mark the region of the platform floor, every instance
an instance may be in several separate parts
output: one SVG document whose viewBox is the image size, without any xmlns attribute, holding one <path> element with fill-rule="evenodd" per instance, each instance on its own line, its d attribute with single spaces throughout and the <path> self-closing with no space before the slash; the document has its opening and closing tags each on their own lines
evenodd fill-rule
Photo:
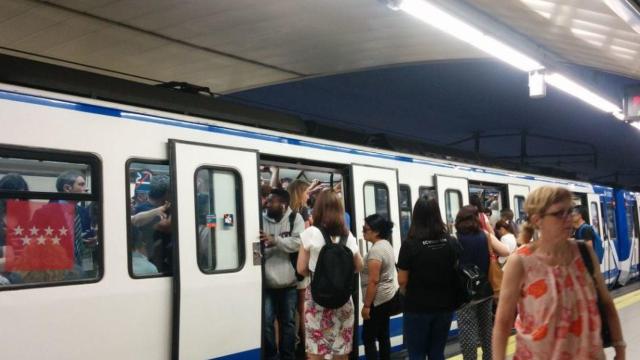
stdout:
<svg viewBox="0 0 640 360">
<path fill-rule="evenodd" d="M 623 335 L 627 344 L 626 359 L 640 359 L 640 281 L 636 281 L 626 286 L 612 291 L 612 294 L 622 322 Z M 445 354 L 449 360 L 462 360 L 462 358 L 457 341 L 453 341 L 446 346 Z M 515 349 L 515 338 L 511 336 L 508 344 L 507 351 L 508 359 L 511 359 Z M 613 359 L 615 352 L 612 348 L 604 350 L 608 359 Z M 407 359 L 406 353 L 404 351 L 391 357 L 394 359 Z M 481 352 L 478 348 L 478 359 L 481 359 Z"/>
</svg>

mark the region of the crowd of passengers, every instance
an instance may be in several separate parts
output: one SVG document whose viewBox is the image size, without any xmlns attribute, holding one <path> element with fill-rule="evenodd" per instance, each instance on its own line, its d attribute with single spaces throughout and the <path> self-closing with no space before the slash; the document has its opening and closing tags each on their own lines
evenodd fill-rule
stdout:
<svg viewBox="0 0 640 360">
<path fill-rule="evenodd" d="M 389 321 L 401 305 L 403 313 L 403 336 L 410 360 L 444 359 L 445 347 L 455 311 L 463 360 L 477 359 L 477 349 L 480 344 L 483 359 L 502 359 L 506 357 L 507 339 L 514 327 L 516 334 L 515 359 L 604 359 L 604 347 L 614 347 L 616 359 L 624 359 L 626 344 L 623 340 L 619 317 L 599 270 L 599 261 L 592 247 L 597 234 L 586 222 L 588 214 L 584 206 L 573 207 L 571 192 L 563 188 L 546 186 L 533 190 L 524 203 L 528 221 L 519 227 L 513 220 L 513 212 L 505 208 L 495 220 L 490 219 L 479 197 L 471 196 L 469 205 L 462 207 L 455 218 L 455 237 L 443 221 L 437 200 L 423 196 L 414 205 L 408 238 L 402 242 L 397 263 L 390 240 L 393 223 L 377 214 L 366 217 L 362 231 L 364 239 L 372 244 L 365 257 L 361 257 L 355 237 L 351 234 L 340 191 L 329 188 L 314 188 L 312 184 L 297 180 L 274 187 L 263 186 L 264 203 L 263 226 L 260 238 L 264 246 L 266 284 L 264 298 L 265 310 L 264 352 L 267 359 L 346 359 L 353 350 L 355 307 L 351 298 L 339 306 L 324 307 L 318 303 L 308 279 L 314 275 L 322 248 L 331 242 L 340 243 L 351 251 L 354 271 L 360 273 L 363 327 L 361 337 L 367 359 L 390 359 Z M 481 280 L 488 283 L 489 291 L 463 300 L 460 287 L 460 268 L 470 265 L 479 270 Z M 603 327 L 608 329 L 608 338 L 600 332 Z"/>
<path fill-rule="evenodd" d="M 523 205 L 529 219 L 519 229 L 513 220 L 513 212 L 505 208 L 494 222 L 487 215 L 479 197 L 472 195 L 469 205 L 462 207 L 455 218 L 455 237 L 444 222 L 436 199 L 423 196 L 415 202 L 407 239 L 403 241 L 396 261 L 390 240 L 393 224 L 381 215 L 373 214 L 364 219 L 363 238 L 372 244 L 363 260 L 356 239 L 350 232 L 350 216 L 345 213 L 340 185 L 332 187 L 317 181 L 279 179 L 274 168 L 271 182 L 261 185 L 263 227 L 259 235 L 264 259 L 264 352 L 267 359 L 324 358 L 346 359 L 353 349 L 355 308 L 351 297 L 338 306 L 321 306 L 310 285 L 320 261 L 322 250 L 331 242 L 347 249 L 353 273 L 360 273 L 363 327 L 361 336 L 367 359 L 390 359 L 389 318 L 402 307 L 404 340 L 410 359 L 443 359 L 454 311 L 457 315 L 461 351 L 464 359 L 477 359 L 477 344 L 481 345 L 483 359 L 505 359 L 508 335 L 516 328 L 516 359 L 604 359 L 603 346 L 613 346 L 618 360 L 625 359 L 625 347 L 618 315 L 597 265 L 599 261 L 592 247 L 600 243 L 593 228 L 586 223 L 588 213 L 585 207 L 573 207 L 571 192 L 563 188 L 545 186 L 532 191 Z M 158 175 L 151 178 L 146 196 L 132 198 L 131 219 L 133 235 L 132 265 L 135 274 L 153 274 L 170 270 L 172 242 L 170 228 L 169 177 Z M 92 225 L 90 210 L 76 201 L 51 200 L 47 206 L 68 205 L 73 216 L 65 222 L 73 229 L 71 268 L 66 270 L 32 271 L 6 271 L 7 259 L 19 255 L 22 250 L 7 243 L 7 199 L 0 202 L 0 284 L 77 279 L 94 270 L 82 262 L 93 255 L 97 244 L 96 230 Z M 460 268 L 474 265 L 483 281 L 492 282 L 490 292 L 461 302 Z M 57 178 L 56 187 L 60 193 L 86 193 L 85 177 L 77 171 L 66 171 Z M 28 191 L 28 184 L 21 175 L 11 173 L 0 178 L 0 190 Z M 608 338 L 600 334 L 603 328 L 608 329 Z"/>
</svg>

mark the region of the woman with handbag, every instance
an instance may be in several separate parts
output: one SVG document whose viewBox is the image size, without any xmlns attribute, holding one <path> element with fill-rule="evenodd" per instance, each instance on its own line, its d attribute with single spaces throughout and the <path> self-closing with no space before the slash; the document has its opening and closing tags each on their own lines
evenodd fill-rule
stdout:
<svg viewBox="0 0 640 360">
<path fill-rule="evenodd" d="M 603 336 L 608 338 L 615 349 L 617 360 L 625 360 L 625 345 L 618 315 L 600 272 L 597 258 L 591 248 L 580 244 L 570 238 L 572 231 L 572 194 L 565 188 L 545 186 L 530 192 L 523 207 L 528 215 L 528 222 L 522 227 L 521 236 L 525 236 L 526 244 L 522 246 L 508 259 L 497 313 L 493 339 L 496 360 L 504 360 L 507 339 L 514 321 L 516 306 L 519 312 L 515 322 L 516 334 L 516 359 L 604 359 Z M 529 242 L 535 229 L 540 233 L 537 241 Z"/>
<path fill-rule="evenodd" d="M 456 266 L 458 258 L 459 246 L 456 240 L 448 234 L 446 226 L 442 219 L 438 203 L 435 199 L 420 197 L 414 206 L 412 221 L 407 240 L 403 242 L 400 250 L 398 264 L 398 283 L 405 294 L 404 309 L 404 338 L 410 360 L 424 360 L 427 356 L 431 360 L 443 360 L 445 347 L 458 294 Z"/>
<path fill-rule="evenodd" d="M 365 223 L 362 230 L 365 240 L 372 243 L 364 260 L 364 267 L 361 273 L 361 282 L 363 302 L 361 313 L 363 320 L 362 340 L 365 347 L 365 355 L 368 360 L 374 360 L 378 359 L 389 360 L 390 354 L 389 319 L 391 314 L 394 298 L 398 289 L 395 273 L 395 259 L 392 244 L 386 239 L 390 239 L 393 223 L 378 214 L 374 214 L 365 218 Z M 379 353 L 376 348 L 376 339 L 379 345 Z"/>
<path fill-rule="evenodd" d="M 460 255 L 460 261 L 461 267 L 468 264 L 477 266 L 483 278 L 489 281 L 490 271 L 495 261 L 495 255 L 504 256 L 509 254 L 508 248 L 488 232 L 483 230 L 480 223 L 477 206 L 467 205 L 460 209 L 456 217 L 455 224 L 458 240 L 463 249 Z M 493 324 L 492 313 L 492 297 L 490 293 L 486 298 L 476 299 L 458 310 L 458 325 L 460 332 L 460 344 L 464 360 L 477 359 L 477 344 L 480 339 L 484 360 L 491 359 L 491 336 Z"/>
</svg>

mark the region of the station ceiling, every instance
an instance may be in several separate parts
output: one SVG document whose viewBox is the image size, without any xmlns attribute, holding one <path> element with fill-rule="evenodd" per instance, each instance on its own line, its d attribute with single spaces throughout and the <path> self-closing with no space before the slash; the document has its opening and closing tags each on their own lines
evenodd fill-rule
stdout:
<svg viewBox="0 0 640 360">
<path fill-rule="evenodd" d="M 474 48 L 374 0 L 266 0 L 182 0 L 4 0 L 0 2 L 0 52 L 150 84 L 181 81 L 207 87 L 233 101 L 279 109 L 313 121 L 336 124 L 372 134 L 391 134 L 458 149 L 475 150 L 473 141 L 459 142 L 475 133 L 481 136 L 479 151 L 489 157 L 520 156 L 520 137 L 484 137 L 526 131 L 533 135 L 527 141 L 528 162 L 575 172 L 580 178 L 640 186 L 640 131 L 551 89 L 544 99 L 528 99 L 527 77 Z M 565 66 L 572 75 L 612 101 L 620 103 L 624 86 L 640 82 L 640 34 L 611 10 L 604 0 L 452 0 L 436 1 L 446 7 L 452 4 L 466 7 L 511 31 L 511 39 L 522 38 Z M 597 153 L 595 164 L 589 157 L 554 157 L 545 155 L 591 153 Z M 563 142 L 543 137 L 554 137 L 575 142 Z"/>
</svg>

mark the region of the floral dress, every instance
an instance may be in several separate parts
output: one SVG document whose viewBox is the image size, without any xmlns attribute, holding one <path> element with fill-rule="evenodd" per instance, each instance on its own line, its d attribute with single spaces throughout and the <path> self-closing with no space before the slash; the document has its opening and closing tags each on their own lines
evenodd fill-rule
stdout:
<svg viewBox="0 0 640 360">
<path fill-rule="evenodd" d="M 556 360 L 583 359 L 603 359 L 604 355 L 600 334 L 601 322 L 596 302 L 595 287 L 582 259 L 576 243 L 571 240 L 570 247 L 574 259 L 567 265 L 552 266 L 544 262 L 541 255 L 532 250 L 531 245 L 525 245 L 516 251 L 524 264 L 524 282 L 518 306 L 518 314 L 515 325 L 517 331 L 515 360 L 544 359 Z"/>
<path fill-rule="evenodd" d="M 351 299 L 341 307 L 336 309 L 331 309 L 325 308 L 315 302 L 312 297 L 310 287 L 307 287 L 305 295 L 305 331 L 306 349 L 308 353 L 324 356 L 325 359 L 330 359 L 334 355 L 345 355 L 350 353 L 352 349 L 353 330 L 354 320 L 354 307 Z"/>
</svg>

